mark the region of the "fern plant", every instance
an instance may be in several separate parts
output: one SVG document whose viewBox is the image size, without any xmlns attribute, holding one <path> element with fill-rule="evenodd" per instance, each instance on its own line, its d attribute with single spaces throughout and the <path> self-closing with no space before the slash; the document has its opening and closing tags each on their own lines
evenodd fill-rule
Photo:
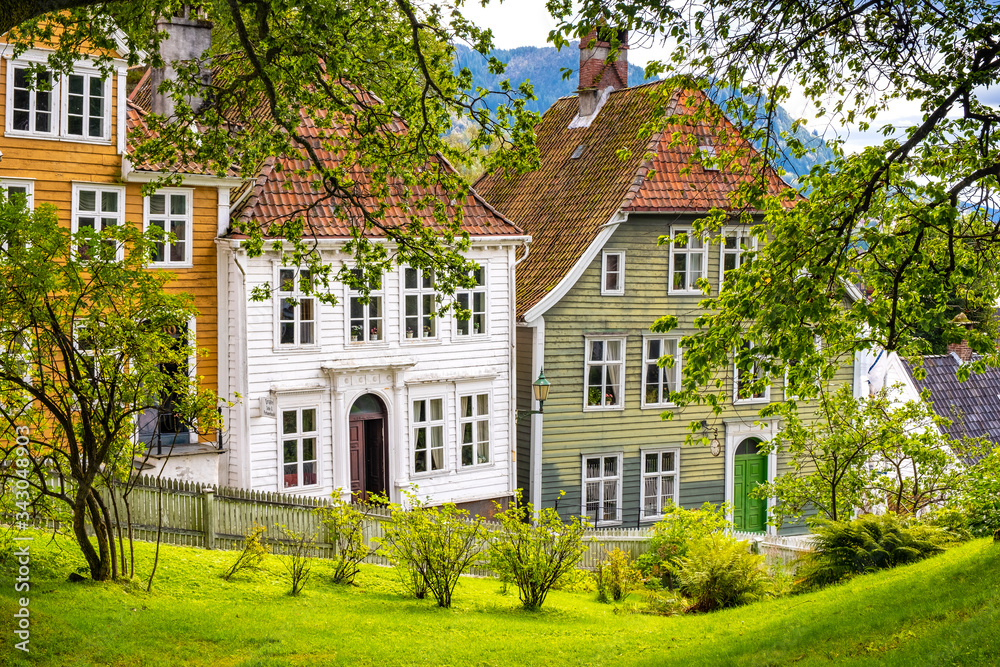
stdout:
<svg viewBox="0 0 1000 667">
<path fill-rule="evenodd" d="M 919 524 L 908 524 L 896 515 L 891 513 L 884 515 L 865 515 L 852 521 L 842 522 L 825 521 L 815 527 L 815 551 L 804 557 L 799 573 L 802 577 L 798 583 L 799 591 L 840 582 L 854 576 L 917 561 L 943 551 L 943 544 L 954 539 L 946 531 L 934 526 Z"/>
</svg>

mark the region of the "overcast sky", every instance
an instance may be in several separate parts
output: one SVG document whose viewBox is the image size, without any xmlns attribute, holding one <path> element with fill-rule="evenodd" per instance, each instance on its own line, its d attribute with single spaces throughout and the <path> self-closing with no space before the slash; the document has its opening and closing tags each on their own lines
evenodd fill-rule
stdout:
<svg viewBox="0 0 1000 667">
<path fill-rule="evenodd" d="M 501 3 L 494 0 L 485 9 L 475 0 L 463 7 L 461 11 L 479 26 L 492 28 L 495 46 L 503 50 L 521 46 L 547 46 L 548 33 L 555 27 L 555 22 L 547 11 L 543 0 L 506 0 Z M 881 143 L 883 137 L 876 131 L 861 132 L 855 128 L 844 128 L 839 125 L 830 129 L 828 120 L 816 119 L 806 106 L 803 97 L 795 94 L 783 107 L 794 117 L 801 116 L 807 119 L 806 128 L 814 129 L 828 139 L 832 138 L 831 131 L 845 139 L 847 152 L 857 152 L 866 145 Z M 920 121 L 919 104 L 915 102 L 897 101 L 872 126 L 875 130 L 888 123 L 902 128 Z M 651 59 L 663 59 L 667 54 L 667 48 L 659 46 L 654 48 L 631 48 L 628 55 L 631 63 L 644 67 Z"/>
</svg>

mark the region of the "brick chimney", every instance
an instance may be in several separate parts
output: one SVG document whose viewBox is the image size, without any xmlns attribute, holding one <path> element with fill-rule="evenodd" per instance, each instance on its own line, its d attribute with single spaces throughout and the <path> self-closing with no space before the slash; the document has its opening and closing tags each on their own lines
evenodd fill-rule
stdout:
<svg viewBox="0 0 1000 667">
<path fill-rule="evenodd" d="M 156 20 L 156 30 L 167 33 L 167 38 L 160 42 L 160 54 L 166 64 L 163 68 L 154 68 L 151 73 L 151 111 L 169 117 L 173 116 L 175 111 L 175 102 L 169 94 L 159 92 L 159 87 L 162 82 L 176 79 L 175 63 L 182 61 L 200 60 L 211 45 L 212 23 L 204 18 L 204 14 L 186 5 L 171 18 Z M 186 99 L 196 112 L 205 101 L 202 95 L 192 95 Z M 200 73 L 201 82 L 206 86 L 210 84 L 211 72 L 207 66 L 202 65 Z"/>
<path fill-rule="evenodd" d="M 964 339 L 959 343 L 950 343 L 947 347 L 947 352 L 954 354 L 964 363 L 971 361 L 973 355 L 973 351 L 968 344 L 968 340 Z M 952 323 L 962 327 L 968 331 L 976 322 L 968 318 L 966 314 L 962 312 L 952 319 Z"/>
<path fill-rule="evenodd" d="M 601 93 L 608 87 L 619 89 L 628 87 L 628 64 L 627 60 L 628 42 L 627 30 L 618 30 L 605 26 L 600 26 L 591 31 L 580 43 L 579 88 L 578 86 L 579 112 L 580 117 L 592 115 L 596 109 Z M 610 53 L 612 38 L 617 32 L 618 52 L 614 61 L 610 63 L 606 62 Z"/>
<path fill-rule="evenodd" d="M 954 354 L 963 362 L 967 362 L 971 361 L 973 355 L 973 351 L 966 340 L 963 340 L 959 343 L 952 343 L 947 345 L 947 352 Z"/>
</svg>

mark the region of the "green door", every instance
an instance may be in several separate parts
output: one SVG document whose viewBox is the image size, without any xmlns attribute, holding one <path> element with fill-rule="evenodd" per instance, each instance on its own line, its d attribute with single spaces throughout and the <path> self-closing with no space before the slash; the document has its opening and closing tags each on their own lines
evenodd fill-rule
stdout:
<svg viewBox="0 0 1000 667">
<path fill-rule="evenodd" d="M 767 472 L 767 458 L 759 454 L 739 454 L 735 456 L 734 469 L 734 522 L 736 530 L 751 532 L 765 532 L 767 505 L 766 500 L 749 497 L 749 493 L 758 485 L 766 482 Z"/>
</svg>

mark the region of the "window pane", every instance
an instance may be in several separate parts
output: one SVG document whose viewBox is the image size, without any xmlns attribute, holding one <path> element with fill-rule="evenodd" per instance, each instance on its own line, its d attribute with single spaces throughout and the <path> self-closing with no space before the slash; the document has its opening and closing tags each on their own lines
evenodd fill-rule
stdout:
<svg viewBox="0 0 1000 667">
<path fill-rule="evenodd" d="M 83 95 L 84 87 L 83 76 L 79 75 L 71 75 L 68 77 L 69 81 L 69 93 L 72 95 Z"/>
<path fill-rule="evenodd" d="M 304 438 L 302 441 L 302 457 L 303 461 L 314 461 L 316 458 L 316 438 Z"/>
<path fill-rule="evenodd" d="M 100 78 L 96 77 L 90 77 L 90 93 L 91 97 L 103 97 L 103 86 L 104 80 Z"/>
<path fill-rule="evenodd" d="M 417 276 L 417 270 L 410 268 L 406 268 L 404 272 L 404 285 L 405 289 L 415 289 L 418 287 Z"/>
<path fill-rule="evenodd" d="M 307 433 L 316 431 L 316 409 L 308 409 L 302 411 L 302 432 Z"/>
<path fill-rule="evenodd" d="M 79 116 L 69 116 L 67 119 L 67 133 L 74 135 L 83 135 L 83 118 Z"/>
<path fill-rule="evenodd" d="M 419 422 L 423 422 L 427 420 L 426 415 L 426 401 L 422 400 L 418 401 L 415 401 L 413 410 L 414 414 L 414 421 Z"/>
<path fill-rule="evenodd" d="M 603 360 L 604 350 L 604 341 L 592 341 L 591 346 L 591 354 L 590 359 L 593 361 L 599 361 Z"/>
<path fill-rule="evenodd" d="M 601 476 L 601 464 L 599 458 L 588 458 L 586 461 L 586 478 L 596 478 Z"/>
<path fill-rule="evenodd" d="M 286 488 L 298 487 L 298 481 L 297 466 L 294 462 L 293 464 L 284 466 L 284 475 L 283 486 Z"/>
<path fill-rule="evenodd" d="M 430 410 L 431 415 L 430 418 L 431 420 L 435 421 L 443 419 L 443 408 L 442 399 L 432 399 L 430 402 L 431 409 Z"/>
<path fill-rule="evenodd" d="M 617 361 L 621 360 L 621 340 L 611 340 L 606 342 L 606 360 L 611 361 Z"/>
<path fill-rule="evenodd" d="M 477 438 L 480 443 L 489 441 L 489 422 L 486 420 L 482 420 L 477 423 Z"/>
<path fill-rule="evenodd" d="M 443 448 L 443 426 L 432 426 L 430 436 L 431 437 L 430 446 L 432 449 Z"/>
<path fill-rule="evenodd" d="M 661 470 L 665 472 L 670 471 L 675 471 L 675 453 L 671 452 L 665 452 L 662 456 L 662 465 Z"/>
<path fill-rule="evenodd" d="M 617 475 L 617 470 L 618 458 L 613 456 L 611 457 L 605 457 L 604 462 L 604 476 L 613 476 Z"/>
<path fill-rule="evenodd" d="M 118 193 L 113 191 L 105 191 L 101 193 L 101 198 L 102 212 L 118 212 Z"/>
<path fill-rule="evenodd" d="M 51 115 L 48 113 L 36 113 L 35 124 L 35 130 L 39 132 L 51 132 Z M 49 94 L 39 94 L 39 98 L 44 99 L 44 104 L 39 101 L 38 105 L 39 109 L 43 106 L 47 108 Z"/>
<path fill-rule="evenodd" d="M 294 411 L 283 411 L 283 425 L 282 434 L 297 433 L 297 413 Z"/>
<path fill-rule="evenodd" d="M 461 462 L 463 466 L 468 466 L 473 465 L 473 448 L 471 444 L 465 445 L 461 448 Z M 470 426 L 471 431 L 471 424 L 466 426 Z"/>
<path fill-rule="evenodd" d="M 620 400 L 619 391 L 619 384 L 621 367 L 618 365 L 610 365 L 606 367 L 607 373 L 607 383 L 605 395 L 605 405 L 618 405 Z"/>
<path fill-rule="evenodd" d="M 462 443 L 473 443 L 473 426 L 471 422 L 462 425 Z"/>
<path fill-rule="evenodd" d="M 460 417 L 472 417 L 472 396 L 462 396 L 460 399 Z"/>
<path fill-rule="evenodd" d="M 295 337 L 294 323 L 287 322 L 281 324 L 280 328 L 279 339 L 280 344 L 286 345 L 294 345 L 294 335 Z"/>
<path fill-rule="evenodd" d="M 431 470 L 438 470 L 443 469 L 444 465 L 443 454 L 443 450 L 439 449 L 433 449 L 431 452 Z"/>
<path fill-rule="evenodd" d="M 644 515 L 649 516 L 654 515 L 658 513 L 657 503 L 658 497 L 657 483 L 658 479 L 655 477 L 644 479 L 644 487 L 643 491 L 644 499 L 643 511 Z"/>
<path fill-rule="evenodd" d="M 657 360 L 661 356 L 661 341 L 658 339 L 652 339 L 647 342 L 648 357 L 647 355 L 648 360 L 653 361 Z"/>
<path fill-rule="evenodd" d="M 186 206 L 187 197 L 182 194 L 173 194 L 170 196 L 171 212 L 172 215 L 187 215 L 187 204 Z"/>
<path fill-rule="evenodd" d="M 161 194 L 156 194 L 149 197 L 149 212 L 153 215 L 162 215 L 165 211 L 165 196 Z"/>
<path fill-rule="evenodd" d="M 672 476 L 662 477 L 662 492 L 664 505 L 673 498 L 675 478 Z"/>
<path fill-rule="evenodd" d="M 279 269 L 279 290 L 285 292 L 290 292 L 294 291 L 294 270 L 290 269 Z"/>
<path fill-rule="evenodd" d="M 645 473 L 653 473 L 658 472 L 658 456 L 655 454 L 645 454 Z"/>
<path fill-rule="evenodd" d="M 680 253 L 676 253 L 674 257 L 673 289 L 681 290 L 686 288 L 686 262 L 687 258 L 686 254 Z"/>
<path fill-rule="evenodd" d="M 297 440 L 285 440 L 283 444 L 283 461 L 286 463 L 297 462 Z"/>
<path fill-rule="evenodd" d="M 316 464 L 315 462 L 303 463 L 303 485 L 313 485 L 317 483 Z"/>
<path fill-rule="evenodd" d="M 427 448 L 426 435 L 426 428 L 422 427 L 415 430 L 415 450 L 423 450 Z"/>
<path fill-rule="evenodd" d="M 82 211 L 96 211 L 96 191 L 84 190 L 80 190 L 78 193 L 78 209 Z"/>
<path fill-rule="evenodd" d="M 477 463 L 489 463 L 489 446 L 488 442 L 479 442 L 477 456 L 478 456 Z"/>
<path fill-rule="evenodd" d="M 477 414 L 482 415 L 487 415 L 489 412 L 489 394 L 479 394 L 477 397 Z"/>
</svg>

